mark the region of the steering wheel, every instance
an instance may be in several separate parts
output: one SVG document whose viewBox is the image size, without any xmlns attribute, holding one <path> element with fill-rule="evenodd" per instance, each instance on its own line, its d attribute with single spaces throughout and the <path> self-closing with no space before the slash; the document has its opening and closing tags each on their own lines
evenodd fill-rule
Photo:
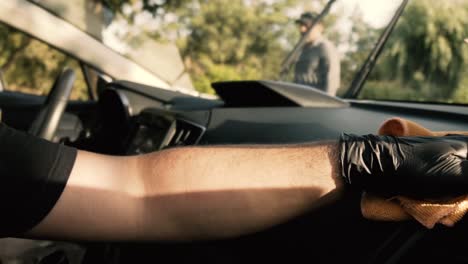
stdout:
<svg viewBox="0 0 468 264">
<path fill-rule="evenodd" d="M 38 137 L 51 141 L 54 137 L 58 127 L 60 120 L 63 115 L 66 106 L 71 93 L 76 76 L 73 70 L 66 67 L 60 74 L 55 81 L 54 84 L 38 114 L 32 124 L 29 130 L 29 133 Z"/>
</svg>

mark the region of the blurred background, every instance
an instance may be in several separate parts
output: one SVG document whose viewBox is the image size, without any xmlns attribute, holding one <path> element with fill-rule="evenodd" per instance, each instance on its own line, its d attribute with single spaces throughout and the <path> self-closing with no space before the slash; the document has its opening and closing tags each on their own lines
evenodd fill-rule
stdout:
<svg viewBox="0 0 468 264">
<path fill-rule="evenodd" d="M 180 86 L 203 93 L 213 94 L 212 82 L 228 80 L 278 79 L 282 61 L 293 48 L 300 36 L 295 20 L 305 11 L 320 12 L 328 1 L 322 0 L 112 0 L 37 0 L 32 2 L 62 18 L 89 34 L 113 50 L 154 71 L 167 80 L 176 80 Z M 439 1 L 435 0 L 410 0 L 405 10 L 359 96 L 362 99 L 423 101 L 468 104 L 468 46 L 463 40 L 468 37 L 468 0 Z M 341 83 L 338 96 L 344 93 L 385 27 L 402 1 L 348 0 L 337 0 L 324 20 L 325 34 L 336 46 L 340 54 L 341 68 Z M 2 81 L 9 90 L 38 94 L 47 94 L 55 78 L 65 65 L 80 71 L 80 65 L 75 59 L 5 24 L 0 24 L 0 71 Z M 83 76 L 79 75 L 71 98 L 77 100 L 87 100 L 88 96 Z M 172 62 L 182 65 L 180 69 L 166 68 Z M 284 81 L 292 81 L 291 73 Z"/>
</svg>

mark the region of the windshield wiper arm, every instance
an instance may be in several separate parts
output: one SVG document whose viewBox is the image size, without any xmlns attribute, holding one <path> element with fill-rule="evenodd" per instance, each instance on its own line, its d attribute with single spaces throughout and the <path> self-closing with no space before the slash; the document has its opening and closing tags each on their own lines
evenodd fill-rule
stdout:
<svg viewBox="0 0 468 264">
<path fill-rule="evenodd" d="M 316 18 L 313 22 L 310 27 L 307 31 L 300 39 L 293 49 L 287 56 L 281 64 L 280 79 L 284 79 L 284 78 L 288 73 L 292 65 L 296 62 L 300 52 L 302 48 L 306 43 L 309 35 L 318 22 L 322 20 L 328 13 L 330 11 L 331 7 L 336 0 L 330 0 L 326 5 L 322 11 Z"/>
<path fill-rule="evenodd" d="M 358 72 L 352 82 L 349 88 L 343 97 L 344 98 L 356 98 L 364 84 L 368 76 L 372 70 L 378 58 L 394 28 L 396 24 L 404 10 L 409 0 L 403 0 L 402 4 L 399 7 L 389 23 L 380 37 L 363 65 Z"/>
</svg>

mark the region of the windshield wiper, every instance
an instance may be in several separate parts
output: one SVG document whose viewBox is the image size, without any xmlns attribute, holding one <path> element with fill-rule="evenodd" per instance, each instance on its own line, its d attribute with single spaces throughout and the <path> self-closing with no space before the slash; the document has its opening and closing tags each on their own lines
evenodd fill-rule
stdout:
<svg viewBox="0 0 468 264">
<path fill-rule="evenodd" d="M 289 71 L 292 65 L 297 61 L 299 54 L 302 49 L 302 47 L 306 44 L 308 37 L 310 33 L 319 21 L 320 21 L 327 15 L 330 10 L 331 7 L 336 0 L 330 0 L 326 5 L 322 11 L 316 18 L 311 25 L 311 26 L 308 30 L 300 39 L 293 49 L 288 55 L 282 63 L 281 65 L 280 78 L 282 80 L 285 78 Z"/>
<path fill-rule="evenodd" d="M 402 4 L 399 7 L 389 23 L 382 34 L 361 68 L 353 80 L 349 88 L 343 97 L 344 98 L 356 98 L 364 84 L 368 76 L 372 70 L 378 58 L 394 28 L 397 22 L 404 10 L 409 0 L 403 0 Z"/>
</svg>

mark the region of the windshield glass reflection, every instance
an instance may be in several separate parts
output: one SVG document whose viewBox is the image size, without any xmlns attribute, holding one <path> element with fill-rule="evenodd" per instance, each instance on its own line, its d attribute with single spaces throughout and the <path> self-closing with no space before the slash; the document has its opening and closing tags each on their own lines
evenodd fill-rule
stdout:
<svg viewBox="0 0 468 264">
<path fill-rule="evenodd" d="M 210 83 L 218 81 L 263 79 L 293 82 L 324 91 L 333 95 L 341 95 L 348 87 L 353 77 L 369 53 L 383 29 L 388 23 L 402 1 L 370 0 L 338 0 L 333 3 L 329 11 L 311 32 L 306 44 L 300 51 L 286 73 L 280 74 L 283 63 L 312 22 L 322 11 L 329 1 L 289 0 L 228 0 L 150 1 L 146 0 L 126 1 L 95 1 L 75 0 L 66 2 L 54 0 L 41 0 L 38 4 L 53 11 L 87 32 L 115 51 L 133 60 L 170 84 L 196 90 L 205 93 L 214 93 Z"/>
</svg>

